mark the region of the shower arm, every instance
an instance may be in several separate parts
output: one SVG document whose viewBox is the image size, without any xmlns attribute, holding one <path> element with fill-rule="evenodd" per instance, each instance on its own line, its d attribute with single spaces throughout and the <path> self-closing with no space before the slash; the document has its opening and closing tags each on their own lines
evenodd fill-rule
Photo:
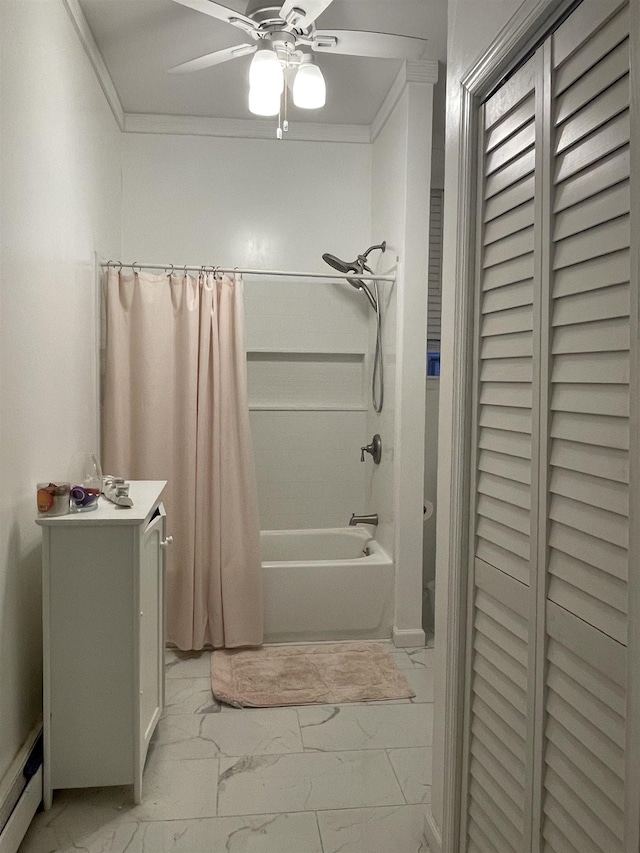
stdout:
<svg viewBox="0 0 640 853">
<path fill-rule="evenodd" d="M 361 257 L 366 259 L 371 252 L 375 250 L 380 250 L 384 253 L 386 250 L 386 241 L 384 241 L 380 244 L 374 245 L 368 248 L 364 254 Z"/>
</svg>

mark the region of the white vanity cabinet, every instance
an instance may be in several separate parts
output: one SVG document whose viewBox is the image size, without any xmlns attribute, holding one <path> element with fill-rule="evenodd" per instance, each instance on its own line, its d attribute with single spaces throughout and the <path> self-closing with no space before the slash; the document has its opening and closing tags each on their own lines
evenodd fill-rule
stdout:
<svg viewBox="0 0 640 853">
<path fill-rule="evenodd" d="M 128 508 L 116 506 L 101 496 L 97 510 L 52 518 L 37 518 L 43 530 L 43 636 L 44 750 L 43 777 L 45 809 L 50 807 L 53 789 L 133 784 L 134 802 L 141 802 L 142 775 L 149 742 L 162 710 L 164 697 L 164 633 L 163 604 L 165 532 L 165 514 L 161 499 L 165 481 L 132 481 L 129 492 L 135 506 Z"/>
</svg>

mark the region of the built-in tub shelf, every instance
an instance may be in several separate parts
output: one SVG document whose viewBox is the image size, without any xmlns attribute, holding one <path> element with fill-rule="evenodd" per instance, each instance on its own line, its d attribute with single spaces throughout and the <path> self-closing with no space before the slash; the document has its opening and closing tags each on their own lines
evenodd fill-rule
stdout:
<svg viewBox="0 0 640 853">
<path fill-rule="evenodd" d="M 250 409 L 264 411 L 366 411 L 365 382 L 365 352 L 308 352 L 277 350 L 248 350 L 247 355 L 248 391 Z"/>
</svg>

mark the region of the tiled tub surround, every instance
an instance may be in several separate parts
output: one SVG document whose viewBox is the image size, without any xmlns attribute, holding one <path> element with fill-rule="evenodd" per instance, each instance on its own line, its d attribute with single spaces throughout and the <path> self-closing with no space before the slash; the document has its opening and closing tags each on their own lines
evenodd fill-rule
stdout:
<svg viewBox="0 0 640 853">
<path fill-rule="evenodd" d="M 428 853 L 423 837 L 424 804 L 431 800 L 432 649 L 398 650 L 385 643 L 416 693 L 415 699 L 326 706 L 240 710 L 220 705 L 211 697 L 208 651 L 195 657 L 167 651 L 166 707 L 153 741 L 146 768 L 143 803 L 134 808 L 128 787 L 56 792 L 51 812 L 38 813 L 21 847 L 20 853 L 211 853 Z"/>
</svg>

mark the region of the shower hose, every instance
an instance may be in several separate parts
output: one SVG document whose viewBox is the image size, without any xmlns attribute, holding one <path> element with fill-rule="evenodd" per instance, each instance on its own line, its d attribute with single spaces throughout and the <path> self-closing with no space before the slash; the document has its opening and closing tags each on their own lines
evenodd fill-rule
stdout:
<svg viewBox="0 0 640 853">
<path fill-rule="evenodd" d="M 383 359 L 382 346 L 382 324 L 381 307 L 377 281 L 374 284 L 376 308 L 376 344 L 372 380 L 372 401 L 374 409 L 377 413 L 381 412 L 383 407 L 384 395 Z"/>
</svg>

